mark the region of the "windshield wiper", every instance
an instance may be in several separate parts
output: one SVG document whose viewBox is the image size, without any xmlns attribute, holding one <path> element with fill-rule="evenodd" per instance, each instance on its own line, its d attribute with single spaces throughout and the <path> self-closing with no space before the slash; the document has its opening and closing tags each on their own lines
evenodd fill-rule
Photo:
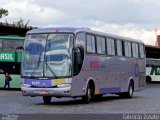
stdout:
<svg viewBox="0 0 160 120">
<path fill-rule="evenodd" d="M 42 54 L 42 52 L 39 56 L 38 61 L 32 72 L 31 77 L 33 77 L 33 76 L 37 71 L 38 66 L 39 67 L 41 61 L 40 61 Z"/>
<path fill-rule="evenodd" d="M 56 79 L 57 77 L 57 76 L 48 63 L 45 63 L 47 67 L 48 67 L 50 71 L 55 77 Z"/>
<path fill-rule="evenodd" d="M 36 65 L 33 70 L 32 75 L 31 73 L 31 77 L 34 77 L 34 74 L 37 72 L 39 65 L 40 67 L 42 52 L 39 56 L 38 61 Z M 57 77 L 57 76 L 48 63 L 45 62 L 46 66 L 48 67 L 50 71 L 55 77 L 56 79 Z"/>
</svg>

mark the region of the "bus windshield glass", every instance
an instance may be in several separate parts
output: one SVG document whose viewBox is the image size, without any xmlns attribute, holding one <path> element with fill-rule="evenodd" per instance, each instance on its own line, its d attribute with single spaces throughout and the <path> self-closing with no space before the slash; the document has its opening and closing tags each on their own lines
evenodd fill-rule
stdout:
<svg viewBox="0 0 160 120">
<path fill-rule="evenodd" d="M 51 76 L 60 77 L 71 76 L 71 63 L 72 49 L 73 35 L 71 34 L 49 34 L 47 41 L 46 48 L 45 66 L 44 72 L 46 77 L 53 77 Z"/>
<path fill-rule="evenodd" d="M 24 55 L 22 63 L 22 74 L 23 76 L 42 77 L 51 77 L 55 78 L 62 77 L 71 76 L 71 68 L 72 64 L 71 59 L 72 54 L 73 34 L 59 34 L 54 33 L 50 34 L 36 34 L 28 35 L 26 38 L 24 46 Z"/>
<path fill-rule="evenodd" d="M 22 62 L 22 75 L 25 76 L 43 76 L 43 65 L 44 57 L 45 47 L 47 36 L 47 34 L 32 34 L 34 35 L 30 35 L 26 36 L 26 39 L 24 45 L 24 54 Z"/>
</svg>

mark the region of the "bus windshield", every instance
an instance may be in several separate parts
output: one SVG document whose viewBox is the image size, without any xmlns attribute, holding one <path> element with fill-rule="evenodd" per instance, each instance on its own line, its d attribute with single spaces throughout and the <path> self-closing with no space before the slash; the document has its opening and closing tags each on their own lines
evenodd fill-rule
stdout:
<svg viewBox="0 0 160 120">
<path fill-rule="evenodd" d="M 62 77 L 71 76 L 71 68 L 72 64 L 71 60 L 72 58 L 73 34 L 63 34 L 57 33 L 59 34 L 53 33 L 51 34 L 32 34 L 27 36 L 25 41 L 24 48 L 24 55 L 22 63 L 22 76 L 42 77 L 51 77 L 55 78 Z"/>
</svg>

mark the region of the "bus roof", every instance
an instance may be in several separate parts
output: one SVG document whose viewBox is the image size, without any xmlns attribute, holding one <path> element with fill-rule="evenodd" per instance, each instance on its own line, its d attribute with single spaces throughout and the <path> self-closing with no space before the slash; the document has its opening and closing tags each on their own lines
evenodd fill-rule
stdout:
<svg viewBox="0 0 160 120">
<path fill-rule="evenodd" d="M 24 40 L 26 38 L 24 37 L 16 36 L 12 35 L 9 35 L 5 36 L 0 36 L 0 39 L 11 39 L 14 40 L 12 39 L 19 40 Z"/>
<path fill-rule="evenodd" d="M 67 32 L 71 33 L 84 32 L 91 33 L 102 36 L 106 36 L 117 39 L 123 40 L 127 40 L 135 42 L 143 43 L 143 41 L 141 40 L 134 39 L 126 37 L 124 37 L 116 35 L 106 33 L 102 32 L 97 32 L 99 31 L 92 30 L 89 28 L 83 28 L 85 27 L 80 28 L 68 27 L 53 27 L 51 28 L 44 28 L 34 29 L 27 32 L 27 34 L 38 33 L 46 33 L 61 32 Z"/>
</svg>

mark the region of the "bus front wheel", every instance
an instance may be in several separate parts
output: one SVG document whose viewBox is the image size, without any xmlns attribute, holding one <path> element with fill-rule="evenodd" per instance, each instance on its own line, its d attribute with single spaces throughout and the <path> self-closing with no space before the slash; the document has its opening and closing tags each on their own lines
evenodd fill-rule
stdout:
<svg viewBox="0 0 160 120">
<path fill-rule="evenodd" d="M 151 77 L 150 76 L 146 76 L 146 81 L 147 83 L 151 83 Z"/>
<path fill-rule="evenodd" d="M 49 96 L 43 96 L 44 105 L 45 104 L 50 104 L 51 102 L 51 97 Z"/>
<path fill-rule="evenodd" d="M 91 84 L 90 84 L 87 86 L 86 95 L 82 97 L 82 99 L 83 103 L 88 104 L 93 96 L 94 96 L 94 86 Z"/>
</svg>

